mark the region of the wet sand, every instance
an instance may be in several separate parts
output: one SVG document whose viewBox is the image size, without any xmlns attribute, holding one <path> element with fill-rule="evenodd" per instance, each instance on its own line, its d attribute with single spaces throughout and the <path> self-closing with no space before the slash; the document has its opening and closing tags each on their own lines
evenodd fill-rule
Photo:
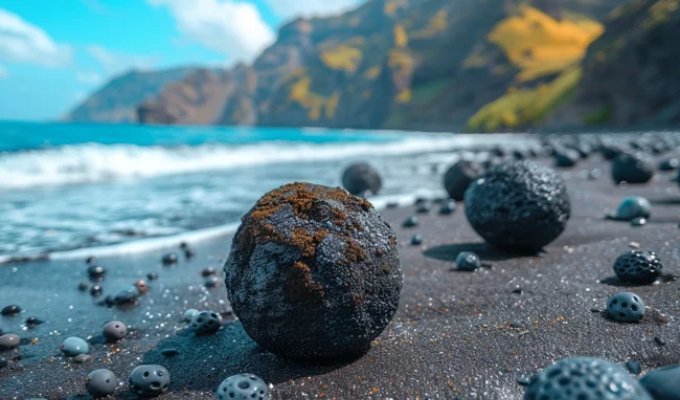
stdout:
<svg viewBox="0 0 680 400">
<path fill-rule="evenodd" d="M 85 377 L 92 369 L 109 368 L 124 380 L 139 363 L 161 363 L 172 375 L 171 390 L 158 399 L 213 399 L 212 392 L 226 376 L 243 372 L 255 373 L 274 385 L 272 399 L 519 399 L 524 388 L 518 383 L 557 359 L 577 355 L 602 357 L 617 362 L 639 360 L 644 371 L 680 361 L 680 280 L 666 279 L 654 285 L 627 288 L 614 278 L 613 261 L 634 242 L 658 253 L 668 274 L 680 274 L 678 245 L 680 214 L 680 188 L 671 180 L 672 174 L 658 174 L 650 185 L 615 186 L 609 176 L 609 165 L 597 155 L 574 168 L 563 171 L 572 201 L 572 217 L 564 234 L 539 256 L 516 256 L 491 249 L 469 228 L 461 205 L 452 216 L 418 214 L 420 226 L 401 229 L 401 222 L 416 211 L 412 206 L 381 211 L 398 233 L 400 254 L 405 280 L 399 309 L 393 321 L 362 358 L 312 365 L 285 360 L 263 350 L 250 340 L 231 313 L 222 281 L 217 289 L 204 289 L 200 270 L 211 265 L 219 270 L 229 250 L 230 237 L 193 244 L 197 256 L 166 268 L 159 262 L 166 249 L 137 255 L 102 258 L 98 262 L 109 270 L 103 284 L 105 294 L 113 294 L 154 270 L 160 279 L 149 282 L 152 289 L 134 308 L 122 309 L 95 305 L 98 300 L 76 289 L 79 282 L 87 280 L 85 260 L 33 262 L 0 267 L 0 306 L 17 303 L 26 310 L 16 317 L 0 317 L 0 330 L 19 334 L 24 342 L 17 352 L 0 353 L 0 357 L 17 358 L 0 370 L 0 399 L 89 399 L 84 388 Z M 648 306 L 647 314 L 640 324 L 623 324 L 607 320 L 602 313 L 607 297 L 620 290 L 631 290 L 640 295 Z M 643 195 L 653 202 L 653 217 L 644 227 L 602 219 L 625 195 Z M 227 324 L 214 336 L 196 337 L 184 330 L 179 318 L 186 308 L 211 309 L 221 312 Z M 68 336 L 92 337 L 91 362 L 77 365 L 61 356 L 57 347 Z M 102 324 L 111 319 L 121 319 L 134 329 L 126 339 L 115 345 L 104 344 L 100 337 Z M 492 267 L 472 273 L 452 271 L 454 258 L 462 250 L 476 251 Z M 21 324 L 31 315 L 46 321 L 36 328 L 23 330 Z M 597 180 L 586 180 L 584 172 L 597 166 L 603 173 Z M 410 246 L 410 238 L 415 232 L 424 235 L 423 246 Z M 118 399 L 134 399 L 126 385 L 115 394 Z M 170 358 L 160 352 L 171 348 L 179 352 Z"/>
</svg>

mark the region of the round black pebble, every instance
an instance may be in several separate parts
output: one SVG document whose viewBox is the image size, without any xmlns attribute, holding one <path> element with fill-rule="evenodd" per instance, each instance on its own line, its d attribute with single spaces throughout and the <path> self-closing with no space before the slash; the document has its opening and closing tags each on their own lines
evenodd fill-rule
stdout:
<svg viewBox="0 0 680 400">
<path fill-rule="evenodd" d="M 639 382 L 652 396 L 656 400 L 676 400 L 680 399 L 680 364 L 670 365 L 665 367 L 651 371 L 641 378 Z"/>
<path fill-rule="evenodd" d="M 147 274 L 147 278 L 150 282 L 151 281 L 158 279 L 158 273 L 154 272 L 151 272 Z"/>
<path fill-rule="evenodd" d="M 296 183 L 283 186 L 263 196 L 245 216 L 234 238 L 229 257 L 225 265 L 226 283 L 232 307 L 248 334 L 265 349 L 277 354 L 297 358 L 325 358 L 360 354 L 369 349 L 372 340 L 380 334 L 390 321 L 397 309 L 403 280 L 397 253 L 397 240 L 393 231 L 368 202 L 339 189 L 304 183 Z"/>
<path fill-rule="evenodd" d="M 415 227 L 418 225 L 419 221 L 417 217 L 415 216 L 411 216 L 407 218 L 406 218 L 402 224 L 402 227 L 406 228 L 410 228 Z"/>
<path fill-rule="evenodd" d="M 456 201 L 452 199 L 448 201 L 447 201 L 440 206 L 439 213 L 441 215 L 450 215 L 454 213 L 456 209 Z"/>
<path fill-rule="evenodd" d="M 639 184 L 648 182 L 654 175 L 654 167 L 649 161 L 637 155 L 625 153 L 616 157 L 612 163 L 612 169 L 611 171 L 613 180 L 618 184 L 624 182 L 631 184 Z"/>
<path fill-rule="evenodd" d="M 116 342 L 124 338 L 127 334 L 127 326 L 123 322 L 114 320 L 109 322 L 105 324 L 103 328 L 102 333 L 105 339 L 109 342 Z"/>
<path fill-rule="evenodd" d="M 581 158 L 579 153 L 574 150 L 568 149 L 562 149 L 558 151 L 554 154 L 555 162 L 555 166 L 560 167 L 567 168 L 575 166 Z"/>
<path fill-rule="evenodd" d="M 422 235 L 418 234 L 414 234 L 411 239 L 411 244 L 415 246 L 420 245 L 422 244 L 423 240 L 423 239 Z"/>
<path fill-rule="evenodd" d="M 661 262 L 654 251 L 640 250 L 629 250 L 618 257 L 614 264 L 613 268 L 618 278 L 625 282 L 637 284 L 646 284 L 654 282 L 661 274 L 663 269 Z"/>
<path fill-rule="evenodd" d="M 189 326 L 190 329 L 193 330 L 196 335 L 208 335 L 216 333 L 220 329 L 222 325 L 222 320 L 219 314 L 209 311 L 202 311 L 195 315 L 192 319 Z"/>
<path fill-rule="evenodd" d="M 213 276 L 217 273 L 215 269 L 211 267 L 206 267 L 208 268 L 203 269 L 201 273 L 202 276 L 205 277 Z"/>
<path fill-rule="evenodd" d="M 364 162 L 360 162 L 351 165 L 345 169 L 342 175 L 342 184 L 344 188 L 352 194 L 357 195 L 363 195 L 367 192 L 371 192 L 373 194 L 377 194 L 380 190 L 382 186 L 382 180 L 378 171 L 369 164 Z"/>
<path fill-rule="evenodd" d="M 176 264 L 178 262 L 178 258 L 176 254 L 174 253 L 168 253 L 170 254 L 165 254 L 161 259 L 162 264 L 167 266 Z"/>
<path fill-rule="evenodd" d="M 22 308 L 17 305 L 14 304 L 6 306 L 0 311 L 0 315 L 7 316 L 12 316 L 18 314 L 22 311 Z"/>
<path fill-rule="evenodd" d="M 107 369 L 99 369 L 93 371 L 87 376 L 86 389 L 93 398 L 99 398 L 108 396 L 114 393 L 118 385 L 118 380 L 113 372 Z"/>
<path fill-rule="evenodd" d="M 40 325 L 44 323 L 44 321 L 34 316 L 30 316 L 32 317 L 28 317 L 25 322 L 28 327 L 34 327 L 38 325 Z"/>
<path fill-rule="evenodd" d="M 481 262 L 479 258 L 476 253 L 465 251 L 458 254 L 456 258 L 456 266 L 459 270 L 466 271 L 475 271 L 481 267 Z"/>
<path fill-rule="evenodd" d="M 93 285 L 90 289 L 90 293 L 93 297 L 97 297 L 101 295 L 103 293 L 103 289 L 101 285 Z"/>
<path fill-rule="evenodd" d="M 680 166 L 680 160 L 677 158 L 673 157 L 662 160 L 661 163 L 660 161 L 658 168 L 662 171 L 672 171 L 677 170 Z"/>
<path fill-rule="evenodd" d="M 486 174 L 471 185 L 465 196 L 465 212 L 468 220 L 476 232 L 492 245 L 510 252 L 525 253 L 535 253 L 558 237 L 565 228 L 571 212 L 570 201 L 565 184 L 560 176 L 551 169 L 531 161 L 505 163 L 491 168 Z"/>
<path fill-rule="evenodd" d="M 90 265 L 87 270 L 89 278 L 92 279 L 101 279 L 105 276 L 106 272 L 106 270 L 104 267 L 96 265 Z"/>
<path fill-rule="evenodd" d="M 482 166 L 478 163 L 471 160 L 461 159 L 449 167 L 444 176 L 443 183 L 445 189 L 451 198 L 460 202 L 464 197 L 465 192 L 469 185 L 482 174 L 483 170 Z"/>
</svg>

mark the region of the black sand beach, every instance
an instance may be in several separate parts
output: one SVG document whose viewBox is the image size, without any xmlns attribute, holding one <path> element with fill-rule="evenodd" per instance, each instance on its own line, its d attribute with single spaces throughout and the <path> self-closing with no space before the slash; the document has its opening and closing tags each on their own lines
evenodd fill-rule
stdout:
<svg viewBox="0 0 680 400">
<path fill-rule="evenodd" d="M 401 262 L 405 280 L 399 310 L 392 322 L 364 357 L 322 365 L 312 365 L 285 360 L 263 350 L 250 340 L 229 308 L 223 283 L 214 289 L 203 289 L 200 271 L 209 265 L 220 271 L 232 238 L 226 237 L 192 245 L 197 256 L 165 268 L 160 261 L 167 249 L 132 256 L 100 258 L 99 263 L 108 269 L 103 292 L 110 295 L 155 271 L 159 280 L 150 281 L 151 290 L 136 307 L 124 309 L 99 306 L 88 293 L 77 290 L 78 282 L 88 281 L 84 260 L 30 262 L 0 267 L 0 306 L 15 303 L 26 309 L 21 315 L 0 318 L 0 330 L 21 335 L 22 347 L 0 355 L 11 360 L 0 372 L 0 399 L 88 399 L 84 385 L 86 375 L 93 369 L 108 368 L 124 381 L 138 363 L 161 363 L 173 375 L 170 391 L 158 399 L 213 399 L 213 391 L 225 377 L 242 372 L 254 373 L 273 384 L 272 399 L 519 399 L 525 391 L 520 383 L 555 360 L 576 355 L 602 357 L 616 362 L 639 361 L 644 371 L 680 362 L 680 281 L 667 276 L 656 284 L 630 288 L 615 280 L 612 265 L 617 256 L 634 245 L 657 252 L 668 274 L 679 274 L 680 192 L 670 173 L 658 174 L 650 184 L 615 186 L 609 176 L 609 164 L 596 155 L 572 169 L 559 170 L 567 182 L 572 202 L 572 217 L 565 232 L 539 256 L 516 256 L 495 250 L 484 243 L 467 224 L 461 203 L 454 215 L 419 214 L 420 226 L 402 229 L 401 222 L 416 211 L 412 206 L 381 211 L 397 232 Z M 623 324 L 609 320 L 601 313 L 609 296 L 627 288 L 640 295 L 648 307 L 647 314 L 640 324 Z M 649 224 L 641 227 L 602 218 L 627 195 L 645 195 L 654 205 Z M 201 337 L 186 332 L 180 318 L 186 308 L 209 309 L 221 312 L 227 324 L 216 335 Z M 67 336 L 91 337 L 93 361 L 78 365 L 60 355 L 59 344 Z M 118 345 L 104 344 L 100 337 L 102 324 L 111 319 L 124 320 L 134 331 Z M 452 271 L 456 255 L 462 250 L 475 251 L 490 267 L 471 273 Z M 22 329 L 22 322 L 31 315 L 46 321 L 34 329 Z M 423 246 L 411 246 L 410 239 L 415 232 L 424 235 Z M 593 181 L 585 177 L 591 168 L 599 168 L 603 175 Z M 116 393 L 116 399 L 134 398 L 126 386 Z M 179 353 L 169 357 L 161 352 L 173 348 Z"/>
</svg>

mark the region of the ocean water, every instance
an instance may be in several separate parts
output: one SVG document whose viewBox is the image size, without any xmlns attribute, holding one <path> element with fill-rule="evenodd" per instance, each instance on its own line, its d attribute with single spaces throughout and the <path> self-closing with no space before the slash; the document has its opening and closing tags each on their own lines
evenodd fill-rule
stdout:
<svg viewBox="0 0 680 400">
<path fill-rule="evenodd" d="M 302 129 L 150 126 L 0 122 L 0 262 L 22 258 L 45 257 L 73 257 L 90 254 L 138 251 L 183 240 L 194 240 L 234 230 L 241 217 L 263 193 L 292 180 L 339 186 L 342 169 L 354 161 L 367 160 L 379 169 L 384 179 L 384 188 L 380 195 L 369 199 L 379 208 L 389 201 L 411 201 L 414 196 L 442 196 L 441 176 L 445 167 L 474 144 L 484 143 L 491 145 L 507 139 L 497 135 L 478 137 L 448 134 Z"/>
</svg>

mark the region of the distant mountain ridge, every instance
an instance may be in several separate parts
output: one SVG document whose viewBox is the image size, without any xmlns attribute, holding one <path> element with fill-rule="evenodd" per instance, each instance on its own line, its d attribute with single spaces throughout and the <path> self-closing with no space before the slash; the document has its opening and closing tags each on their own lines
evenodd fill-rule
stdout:
<svg viewBox="0 0 680 400">
<path fill-rule="evenodd" d="M 497 131 L 603 125 L 621 127 L 644 125 L 663 127 L 680 124 L 678 74 L 674 73 L 680 65 L 680 47 L 675 46 L 680 30 L 680 0 L 370 0 L 356 9 L 339 16 L 296 20 L 280 28 L 278 40 L 249 65 L 241 64 L 229 70 L 194 68 L 171 80 L 154 77 L 147 93 L 136 92 L 134 97 L 128 87 L 114 80 L 68 116 L 72 120 L 127 116 L 132 106 L 136 119 L 142 123 L 253 125 L 383 129 Z M 636 93 L 644 94 L 645 106 L 634 107 Z M 123 102 L 116 103 L 115 91 L 130 92 Z"/>
</svg>

